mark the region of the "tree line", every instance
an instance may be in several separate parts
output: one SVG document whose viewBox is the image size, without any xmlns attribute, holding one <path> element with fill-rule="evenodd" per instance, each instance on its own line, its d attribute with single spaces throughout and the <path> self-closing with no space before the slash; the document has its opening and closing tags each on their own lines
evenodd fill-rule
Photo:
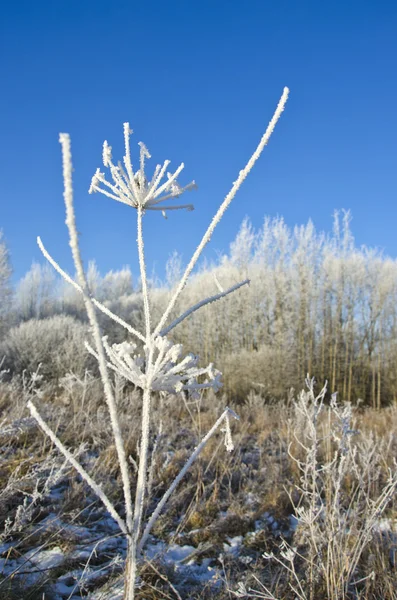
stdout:
<svg viewBox="0 0 397 600">
<path fill-rule="evenodd" d="M 183 344 L 186 351 L 193 350 L 201 356 L 203 364 L 213 361 L 223 373 L 226 394 L 242 400 L 253 387 L 269 398 L 285 398 L 291 388 L 300 389 L 308 372 L 320 382 L 328 379 L 330 391 L 337 391 L 342 399 L 354 402 L 358 400 L 375 407 L 397 401 L 397 261 L 385 256 L 378 250 L 356 246 L 350 227 L 350 213 L 335 213 L 333 231 L 328 235 L 317 231 L 310 220 L 306 225 L 289 228 L 282 218 L 265 218 L 263 226 L 256 232 L 246 217 L 227 255 L 218 257 L 216 262 L 204 264 L 192 277 L 174 310 L 176 315 L 205 296 L 214 295 L 247 277 L 252 283 L 226 299 L 210 304 L 199 310 L 173 330 L 173 340 Z M 7 283 L 11 274 L 5 242 L 0 239 L 0 286 L 1 304 L 0 321 L 1 349 L 6 350 L 7 337 L 26 321 L 47 319 L 56 315 L 69 315 L 82 322 L 86 319 L 82 299 L 78 292 L 60 282 L 49 265 L 34 265 L 12 291 Z M 88 272 L 92 294 L 112 311 L 139 328 L 143 321 L 143 307 L 139 281 L 134 283 L 129 267 L 101 276 L 95 264 L 91 262 Z M 183 267 L 181 257 L 174 252 L 166 265 L 166 281 L 151 280 L 150 297 L 154 319 L 159 318 Z M 121 342 L 125 332 L 101 313 L 101 327 L 111 342 Z"/>
</svg>

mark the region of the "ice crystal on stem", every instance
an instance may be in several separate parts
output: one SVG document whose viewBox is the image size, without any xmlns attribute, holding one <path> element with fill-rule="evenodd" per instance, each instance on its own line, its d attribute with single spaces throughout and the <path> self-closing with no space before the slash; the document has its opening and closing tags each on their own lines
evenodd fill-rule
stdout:
<svg viewBox="0 0 397 600">
<path fill-rule="evenodd" d="M 226 450 L 231 453 L 234 449 L 234 444 L 232 438 L 230 425 L 229 416 L 228 414 L 225 419 L 225 444 Z"/>
<path fill-rule="evenodd" d="M 152 158 L 144 142 L 139 142 L 140 150 L 140 169 L 134 174 L 131 161 L 129 136 L 132 132 L 128 123 L 124 123 L 125 154 L 123 158 L 124 168 L 120 162 L 115 166 L 112 161 L 112 149 L 108 142 L 104 141 L 102 158 L 104 166 L 109 168 L 113 180 L 113 184 L 107 181 L 104 174 L 98 168 L 94 175 L 88 193 L 99 192 L 111 198 L 136 208 L 140 208 L 144 210 L 161 210 L 164 217 L 166 210 L 186 209 L 191 210 L 195 209 L 192 204 L 169 206 L 157 206 L 169 198 L 177 198 L 187 191 L 197 187 L 194 181 L 183 187 L 177 182 L 177 178 L 184 167 L 183 162 L 173 174 L 167 172 L 167 178 L 165 182 L 160 184 L 165 175 L 170 161 L 166 160 L 163 165 L 156 166 L 152 179 L 148 181 L 145 172 L 145 159 Z"/>
<path fill-rule="evenodd" d="M 193 399 L 199 398 L 199 390 L 212 388 L 215 393 L 222 387 L 221 379 L 221 372 L 214 368 L 212 362 L 205 368 L 198 368 L 199 357 L 189 353 L 181 360 L 183 346 L 179 344 L 172 344 L 166 337 L 157 337 L 154 343 L 157 353 L 151 368 L 145 371 L 145 360 L 142 356 L 135 354 L 136 344 L 128 342 L 124 342 L 110 346 L 107 341 L 107 336 L 103 336 L 102 341 L 109 361 L 107 366 L 138 387 L 142 389 L 149 385 L 152 390 L 166 392 L 173 394 L 186 390 Z M 97 358 L 97 354 L 87 342 L 86 347 L 91 354 Z M 203 383 L 198 383 L 198 376 L 207 375 L 207 379 Z"/>
</svg>

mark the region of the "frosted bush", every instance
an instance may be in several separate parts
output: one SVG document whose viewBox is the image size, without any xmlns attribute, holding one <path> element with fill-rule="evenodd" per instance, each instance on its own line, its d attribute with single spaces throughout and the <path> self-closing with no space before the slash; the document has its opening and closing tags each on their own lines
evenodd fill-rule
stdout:
<svg viewBox="0 0 397 600">
<path fill-rule="evenodd" d="M 24 371 L 35 373 L 40 365 L 40 374 L 47 380 L 57 380 L 70 370 L 78 374 L 84 374 L 87 357 L 83 344 L 88 332 L 88 327 L 71 317 L 63 315 L 58 315 L 42 320 L 32 319 L 10 329 L 4 340 L 0 345 L 0 356 L 5 356 L 4 364 L 12 374 L 20 374 Z"/>
<path fill-rule="evenodd" d="M 373 572 L 364 576 L 359 568 L 361 558 L 373 538 L 377 524 L 395 495 L 397 487 L 397 462 L 388 472 L 388 476 L 377 498 L 373 499 L 373 489 L 379 486 L 384 459 L 384 441 L 375 440 L 372 436 L 365 436 L 355 428 L 352 405 L 348 403 L 338 403 L 336 394 L 332 395 L 329 406 L 324 405 L 327 385 L 316 395 L 314 379 L 306 379 L 307 390 L 302 391 L 294 405 L 294 416 L 290 423 L 292 427 L 289 452 L 299 471 L 299 482 L 296 488 L 300 497 L 298 503 L 291 498 L 297 519 L 297 527 L 293 538 L 294 548 L 284 540 L 280 547 L 280 555 L 264 553 L 264 559 L 277 561 L 291 577 L 290 588 L 301 600 L 311 600 L 318 596 L 319 590 L 325 591 L 327 598 L 346 599 L 357 595 L 357 586 L 373 576 Z M 297 566 L 298 559 L 304 564 L 304 576 Z"/>
</svg>

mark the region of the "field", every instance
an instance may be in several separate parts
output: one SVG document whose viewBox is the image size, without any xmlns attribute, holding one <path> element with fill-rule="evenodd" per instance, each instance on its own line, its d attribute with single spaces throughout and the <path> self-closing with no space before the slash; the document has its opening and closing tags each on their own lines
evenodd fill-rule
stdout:
<svg viewBox="0 0 397 600">
<path fill-rule="evenodd" d="M 167 263 L 167 283 L 158 285 L 147 277 L 142 219 L 150 211 L 193 210 L 192 204 L 175 204 L 183 193 L 195 189 L 194 181 L 182 187 L 177 181 L 184 163 L 172 173 L 167 172 L 169 161 L 156 166 L 151 179 L 145 175 L 149 150 L 140 142 L 139 169 L 132 171 L 129 123 L 123 126 L 125 149 L 123 162 L 114 163 L 109 142 L 103 144 L 102 162 L 112 182 L 97 168 L 89 189 L 127 205 L 137 213 L 137 247 L 141 281 L 134 288 L 129 268 L 101 277 L 93 262 L 84 270 L 74 212 L 70 135 L 61 133 L 66 220 L 76 276 L 66 273 L 38 237 L 38 245 L 47 261 L 69 286 L 68 291 L 45 268 L 35 264 L 15 290 L 10 290 L 7 248 L 0 239 L 0 358 L 1 459 L 0 468 L 0 592 L 3 600 L 151 599 L 164 598 L 190 599 L 265 598 L 273 600 L 396 599 L 396 428 L 397 422 L 396 313 L 397 262 L 364 247 L 357 249 L 350 231 L 350 213 L 335 214 L 333 236 L 317 233 L 312 223 L 289 230 L 281 218 L 265 219 L 262 231 L 255 233 L 246 218 L 228 256 L 221 256 L 217 264 L 195 270 L 202 251 L 269 139 L 285 107 L 289 91 L 285 87 L 273 116 L 255 151 L 231 186 L 186 267 L 175 253 Z"/>
<path fill-rule="evenodd" d="M 235 408 L 241 419 L 232 423 L 233 452 L 225 452 L 223 432 L 212 438 L 169 501 L 150 536 L 140 570 L 138 598 L 299 598 L 396 598 L 395 529 L 396 442 L 397 410 L 393 407 L 378 410 L 357 408 L 343 415 L 326 405 L 317 415 L 319 404 L 310 393 L 272 404 L 252 391 L 244 403 Z M 116 508 L 123 513 L 123 501 L 116 455 L 99 380 L 88 375 L 83 379 L 69 379 L 56 395 L 47 386 L 17 379 L 1 385 L 1 492 L 0 496 L 2 599 L 122 598 L 126 543 L 112 519 L 81 478 L 68 466 L 31 417 L 27 416 L 26 401 L 39 390 L 38 407 L 50 426 L 103 488 Z M 169 396 L 155 399 L 150 447 L 152 461 L 145 512 L 149 514 L 227 402 L 225 396 L 209 394 L 193 402 Z M 138 391 L 119 384 L 117 395 L 127 452 L 133 466 L 137 459 L 141 399 Z M 311 423 L 315 422 L 318 436 L 314 438 Z M 133 483 L 136 479 L 135 468 L 131 468 Z M 386 496 L 379 502 L 386 487 Z"/>
</svg>

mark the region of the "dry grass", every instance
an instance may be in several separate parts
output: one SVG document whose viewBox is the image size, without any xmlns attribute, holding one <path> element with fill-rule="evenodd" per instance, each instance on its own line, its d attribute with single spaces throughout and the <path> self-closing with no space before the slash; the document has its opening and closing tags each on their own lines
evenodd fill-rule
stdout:
<svg viewBox="0 0 397 600">
<path fill-rule="evenodd" d="M 291 580 L 280 566 L 264 559 L 263 552 L 279 554 L 281 537 L 294 546 L 294 534 L 290 527 L 292 515 L 302 496 L 296 488 L 300 484 L 298 467 L 287 451 L 303 456 L 294 434 L 303 425 L 297 421 L 293 403 L 268 404 L 258 395 L 251 393 L 245 404 L 238 407 L 241 422 L 233 426 L 234 451 L 230 456 L 221 449 L 222 435 L 213 438 L 170 500 L 153 531 L 157 539 L 169 544 L 189 545 L 196 548 L 198 564 L 208 557 L 219 570 L 220 587 L 215 589 L 207 584 L 191 584 L 189 599 L 232 599 L 240 581 L 260 592 L 259 580 L 280 600 L 292 600 Z M 88 378 L 86 382 L 61 389 L 49 400 L 45 388 L 41 392 L 40 409 L 68 447 L 80 453 L 80 458 L 122 513 L 123 508 L 115 450 L 111 442 L 110 427 L 103 414 L 103 401 L 97 381 Z M 3 452 L 0 462 L 0 520 L 15 519 L 20 505 L 35 490 L 35 476 L 41 478 L 42 487 L 52 465 L 60 465 L 62 461 L 44 436 L 28 419 L 23 406 L 27 395 L 34 391 L 12 382 L 0 386 L 0 400 L 4 409 L 1 439 Z M 226 399 L 210 394 L 198 402 L 186 405 L 181 398 L 156 399 L 153 405 L 153 423 L 162 423 L 162 433 L 152 432 L 151 451 L 155 449 L 150 499 L 145 509 L 149 515 L 158 499 L 169 486 L 200 438 L 225 405 Z M 70 469 L 64 473 L 55 511 L 63 525 L 55 524 L 52 530 L 39 526 L 55 509 L 45 496 L 38 498 L 33 511 L 6 539 L 12 541 L 12 552 L 15 556 L 40 545 L 45 549 L 60 547 L 68 556 L 77 542 L 67 525 L 84 526 L 100 521 L 105 514 L 83 483 Z M 359 562 L 356 579 L 364 580 L 356 588 L 355 597 L 365 600 L 395 599 L 397 578 L 392 554 L 393 538 L 379 533 L 368 544 Z M 385 482 L 396 452 L 397 407 L 390 407 L 378 412 L 359 408 L 353 411 L 354 427 L 361 431 L 359 437 L 370 445 L 378 444 L 382 453 L 369 489 L 370 498 L 377 499 Z M 138 598 L 187 598 L 176 571 L 159 560 L 141 567 L 142 586 Z M 117 390 L 128 455 L 136 461 L 140 415 L 138 392 L 128 387 Z M 50 598 L 51 583 L 71 569 L 74 563 L 66 561 L 63 566 L 46 574 L 45 585 L 41 582 L 23 592 L 23 598 Z M 335 449 L 333 442 L 325 439 L 329 422 L 325 413 L 318 426 L 324 439 L 319 446 L 319 463 L 329 460 Z M 21 597 L 22 575 L 0 582 L 1 597 L 6 600 Z M 224 553 L 224 544 L 237 536 L 243 536 L 239 557 Z M 88 591 L 113 580 L 107 570 Z M 386 513 L 391 520 L 396 516 L 397 504 L 391 498 Z M 320 581 L 315 586 L 315 598 L 326 597 L 324 584 Z M 346 495 L 353 492 L 354 480 L 344 479 Z M 296 568 L 303 578 L 304 562 L 297 559 Z M 118 576 L 121 568 L 116 566 L 111 573 Z M 131 462 L 131 479 L 135 480 L 135 471 Z"/>
</svg>

